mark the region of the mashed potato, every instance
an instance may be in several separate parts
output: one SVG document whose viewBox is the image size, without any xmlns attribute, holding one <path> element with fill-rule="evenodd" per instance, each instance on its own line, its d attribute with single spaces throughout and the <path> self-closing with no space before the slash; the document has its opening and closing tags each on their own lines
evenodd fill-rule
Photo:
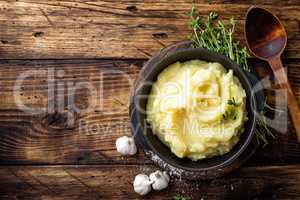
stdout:
<svg viewBox="0 0 300 200">
<path fill-rule="evenodd" d="M 230 151 L 239 140 L 243 125 L 246 119 L 245 103 L 246 99 L 246 94 L 239 81 L 233 74 L 232 70 L 226 71 L 224 67 L 218 63 L 210 63 L 199 60 L 193 60 L 182 63 L 178 62 L 169 66 L 160 73 L 156 81 L 153 85 L 147 103 L 147 121 L 151 124 L 154 134 L 158 136 L 161 141 L 168 146 L 175 155 L 181 158 L 187 157 L 193 160 L 197 160 L 224 154 Z"/>
</svg>

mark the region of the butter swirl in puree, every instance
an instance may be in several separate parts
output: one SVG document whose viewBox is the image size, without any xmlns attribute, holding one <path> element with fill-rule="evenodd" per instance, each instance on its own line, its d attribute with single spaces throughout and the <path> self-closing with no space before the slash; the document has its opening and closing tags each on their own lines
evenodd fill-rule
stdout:
<svg viewBox="0 0 300 200">
<path fill-rule="evenodd" d="M 187 157 L 193 160 L 198 160 L 224 154 L 230 151 L 239 140 L 242 130 L 243 125 L 247 118 L 247 114 L 245 108 L 246 94 L 239 81 L 233 74 L 232 70 L 227 71 L 220 63 L 211 63 L 199 60 L 190 60 L 182 63 L 178 62 L 171 65 L 164 69 L 158 76 L 157 80 L 153 85 L 147 103 L 147 120 L 151 125 L 154 133 L 162 142 L 168 146 L 175 155 L 181 158 Z"/>
</svg>

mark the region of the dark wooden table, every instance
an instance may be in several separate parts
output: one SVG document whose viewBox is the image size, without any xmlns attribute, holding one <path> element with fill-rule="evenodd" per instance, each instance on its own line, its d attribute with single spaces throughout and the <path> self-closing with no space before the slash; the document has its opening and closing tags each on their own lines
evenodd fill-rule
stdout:
<svg viewBox="0 0 300 200">
<path fill-rule="evenodd" d="M 133 157 L 122 157 L 115 151 L 115 141 L 119 136 L 131 134 L 128 113 L 128 98 L 130 94 L 130 84 L 126 78 L 135 79 L 144 62 L 152 55 L 166 45 L 186 39 L 189 32 L 186 13 L 190 10 L 193 0 L 151 0 L 143 2 L 136 0 L 106 1 L 66 0 L 0 0 L 0 7 L 0 176 L 0 199 L 72 199 L 140 199 L 133 191 L 132 182 L 137 173 L 150 173 L 157 168 L 146 158 L 141 150 Z M 206 182 L 195 182 L 173 179 L 168 189 L 161 192 L 153 192 L 144 199 L 169 199 L 178 193 L 196 199 L 300 199 L 300 146 L 297 142 L 293 126 L 289 123 L 288 131 L 284 133 L 275 133 L 276 137 L 266 148 L 261 148 L 251 160 L 239 170 L 222 178 Z M 238 21 L 236 37 L 243 41 L 243 27 L 245 12 L 251 4 L 263 5 L 275 13 L 283 21 L 289 36 L 288 45 L 283 57 L 284 65 L 288 67 L 288 75 L 296 96 L 300 99 L 300 0 L 255 0 L 236 1 L 224 0 L 200 0 L 196 2 L 202 15 L 206 16 L 210 11 L 217 11 L 226 21 L 233 14 Z M 69 100 L 72 93 L 72 86 L 84 82 L 89 84 L 102 94 L 92 94 L 83 86 L 75 91 L 74 100 L 76 107 L 82 109 L 92 104 L 92 109 L 84 113 L 77 113 Z M 256 59 L 251 59 L 252 65 L 261 77 L 272 74 L 267 64 Z M 37 111 L 52 104 L 46 112 L 31 113 L 18 106 L 18 101 Z M 268 90 L 268 100 L 274 103 L 273 90 Z M 19 85 L 18 93 L 12 92 Z M 24 76 L 25 80 L 17 82 Z M 276 85 L 272 85 L 272 89 L 276 89 Z"/>
</svg>

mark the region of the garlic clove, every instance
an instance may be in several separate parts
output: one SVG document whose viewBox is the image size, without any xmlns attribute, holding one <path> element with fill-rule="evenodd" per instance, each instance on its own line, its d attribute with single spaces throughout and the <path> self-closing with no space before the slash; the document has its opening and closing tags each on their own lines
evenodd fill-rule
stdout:
<svg viewBox="0 0 300 200">
<path fill-rule="evenodd" d="M 170 179 L 169 174 L 168 176 L 167 172 L 162 172 L 158 170 L 156 172 L 152 173 L 151 173 L 149 177 L 152 182 L 153 182 L 152 184 L 152 188 L 155 190 L 162 190 L 168 187 L 168 186 Z"/>
<path fill-rule="evenodd" d="M 133 183 L 134 189 L 135 192 L 141 195 L 145 195 L 149 193 L 150 192 L 152 188 L 151 189 L 151 184 L 154 182 L 150 181 L 150 180 L 148 176 L 144 174 L 138 174 L 135 178 Z"/>
<path fill-rule="evenodd" d="M 134 139 L 132 137 L 125 136 L 118 138 L 116 141 L 116 147 L 118 152 L 123 155 L 132 155 L 136 154 L 137 150 L 137 148 L 135 144 Z"/>
</svg>

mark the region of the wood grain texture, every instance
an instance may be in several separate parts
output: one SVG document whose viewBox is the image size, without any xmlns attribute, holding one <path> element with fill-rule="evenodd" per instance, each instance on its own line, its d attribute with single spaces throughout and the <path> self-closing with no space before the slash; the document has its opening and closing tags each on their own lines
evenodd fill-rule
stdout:
<svg viewBox="0 0 300 200">
<path fill-rule="evenodd" d="M 128 100 L 130 93 L 130 83 L 127 78 L 133 81 L 138 73 L 142 61 L 106 61 L 88 60 L 74 61 L 66 60 L 61 62 L 55 61 L 3 61 L 0 70 L 1 84 L 0 113 L 0 125 L 1 139 L 0 149 L 4 151 L 0 160 L 5 163 L 9 163 L 17 161 L 33 163 L 63 163 L 68 162 L 82 163 L 101 160 L 105 163 L 115 161 L 128 162 L 115 151 L 115 139 L 122 135 L 131 135 L 128 113 Z M 13 91 L 16 79 L 25 72 L 36 72 L 36 76 L 30 76 L 23 82 L 19 93 L 14 95 Z M 18 107 L 16 101 L 17 97 L 26 106 L 33 108 L 51 108 L 36 114 L 25 111 Z M 75 95 L 69 90 L 76 84 L 87 83 L 94 87 L 93 94 L 83 87 L 76 90 Z M 77 112 L 75 108 L 83 109 L 93 105 L 89 112 Z M 139 162 L 141 154 L 129 160 Z M 47 77 L 54 72 L 54 78 L 47 81 Z M 74 106 L 71 106 L 72 96 L 74 96 Z M 53 92 L 54 98 L 49 95 L 48 91 Z"/>
<path fill-rule="evenodd" d="M 164 46 L 185 39 L 189 33 L 187 13 L 191 8 L 193 1 L 172 1 L 172 5 L 167 1 L 136 1 L 124 0 L 117 3 L 113 1 L 77 1 L 17 0 L 0 1 L 0 58 L 9 59 L 40 59 L 52 58 L 56 59 L 75 58 L 119 58 L 123 57 L 130 58 L 146 58 L 158 51 Z M 277 14 L 285 26 L 289 37 L 287 49 L 284 56 L 290 58 L 300 58 L 300 37 L 299 32 L 300 8 L 298 1 L 277 1 L 273 4 L 269 1 L 257 1 L 260 4 L 266 4 L 265 7 Z M 246 10 L 256 1 L 244 1 L 240 3 L 233 1 L 211 1 L 197 1 L 201 16 L 205 16 L 212 10 L 216 11 L 227 21 L 233 14 L 238 21 L 236 37 L 243 40 L 243 22 Z"/>
<path fill-rule="evenodd" d="M 287 49 L 284 54 L 284 65 L 289 68 L 289 78 L 296 97 L 300 99 L 300 29 L 300 9 L 299 0 L 246 0 L 242 1 L 228 0 L 121 0 L 117 2 L 113 0 L 50 0 L 0 0 L 0 189 L 0 199 L 11 200 L 53 199 L 57 200 L 80 199 L 141 199 L 138 195 L 133 192 L 132 183 L 134 176 L 139 173 L 150 173 L 157 169 L 144 155 L 140 149 L 135 157 L 122 157 L 115 151 L 115 139 L 121 135 L 131 135 L 128 114 L 128 100 L 130 92 L 130 84 L 128 78 L 135 80 L 145 60 L 165 46 L 184 39 L 189 32 L 186 13 L 195 2 L 199 8 L 202 16 L 206 16 L 212 10 L 217 11 L 227 21 L 231 15 L 235 15 L 239 24 L 243 24 L 245 12 L 251 4 L 263 5 L 275 13 L 283 22 L 289 35 Z M 300 199 L 299 183 L 300 179 L 299 174 L 300 145 L 296 142 L 296 133 L 288 120 L 288 131 L 276 133 L 277 137 L 266 148 L 261 148 L 245 167 L 223 178 L 207 182 L 195 182 L 173 179 L 169 188 L 161 192 L 153 192 L 142 199 L 169 199 L 175 194 L 183 194 L 197 200 L 220 199 Z M 272 86 L 266 91 L 270 104 L 282 105 L 283 96 L 276 98 L 274 94 L 278 91 L 271 71 L 266 63 L 251 59 L 251 63 L 261 78 L 267 76 L 265 83 Z M 34 114 L 22 111 L 16 104 L 17 99 L 36 111 L 47 107 L 47 111 Z M 21 83 L 19 93 L 13 93 L 17 78 L 27 72 L 31 75 Z M 72 89 L 84 82 L 95 88 L 96 93 L 90 93 L 84 86 L 77 89 L 74 95 Z M 91 99 L 95 99 L 92 109 L 87 113 L 76 112 L 76 108 L 83 109 L 91 104 Z M 285 120 L 279 118 L 271 123 L 281 128 L 285 126 Z M 242 39 L 242 26 L 238 26 L 236 37 Z"/>
<path fill-rule="evenodd" d="M 1 167 L 0 170 L 0 198 L 9 200 L 11 199 L 24 200 L 28 199 L 32 200 L 39 199 L 57 199 L 61 200 L 76 199 L 88 200 L 98 199 L 139 199 L 170 200 L 175 194 L 182 194 L 195 200 L 205 199 L 220 199 L 224 200 L 243 199 L 247 200 L 258 199 L 300 199 L 299 185 L 300 177 L 300 165 L 295 165 L 264 167 L 247 167 L 223 178 L 207 182 L 200 181 L 194 182 L 176 179 L 171 179 L 171 183 L 167 189 L 159 192 L 152 192 L 147 196 L 142 198 L 133 192 L 132 182 L 136 174 L 141 173 L 149 174 L 157 168 L 150 166 L 142 166 L 132 165 L 128 166 L 120 165 L 103 165 L 101 166 L 64 166 L 26 167 L 22 166 L 16 167 Z"/>
<path fill-rule="evenodd" d="M 140 150 L 136 157 L 123 158 L 115 151 L 115 141 L 119 136 L 131 134 L 128 113 L 128 100 L 130 93 L 130 84 L 127 80 L 128 77 L 134 80 L 137 76 L 144 60 L 25 60 L 1 60 L 0 65 L 0 97 L 0 164 L 80 164 L 139 163 L 150 162 Z M 288 131 L 281 133 L 276 133 L 277 138 L 271 141 L 270 145 L 260 150 L 249 164 L 268 164 L 294 162 L 300 161 L 300 145 L 297 144 L 294 130 L 289 120 L 287 125 Z M 282 96 L 276 99 L 274 95 L 276 85 L 272 82 L 271 70 L 265 63 L 252 60 L 252 64 L 258 72 L 261 77 L 269 76 L 266 80 L 271 80 L 271 89 L 267 91 L 269 102 L 282 105 Z M 85 108 L 91 103 L 91 99 L 95 99 L 95 105 L 88 113 L 76 112 L 71 101 L 67 102 L 73 94 L 66 92 L 75 84 L 90 83 L 96 89 L 96 95 L 90 95 L 87 89 L 83 88 L 76 90 L 74 97 L 75 106 L 79 108 Z M 296 97 L 300 97 L 300 86 L 299 77 L 300 71 L 299 60 L 284 61 L 284 65 L 289 67 L 289 77 Z M 16 104 L 16 99 L 20 99 L 25 105 L 34 108 L 49 107 L 54 109 L 42 113 L 34 114 L 22 111 Z M 27 71 L 31 73 L 36 72 L 36 76 L 30 76 L 23 82 L 19 93 L 14 95 L 13 91 L 18 77 Z M 277 127 L 285 127 L 285 121 L 284 114 L 271 123 Z M 53 72 L 54 74 L 53 82 L 47 82 L 47 76 Z M 54 98 L 48 98 L 48 87 L 54 94 Z"/>
</svg>

